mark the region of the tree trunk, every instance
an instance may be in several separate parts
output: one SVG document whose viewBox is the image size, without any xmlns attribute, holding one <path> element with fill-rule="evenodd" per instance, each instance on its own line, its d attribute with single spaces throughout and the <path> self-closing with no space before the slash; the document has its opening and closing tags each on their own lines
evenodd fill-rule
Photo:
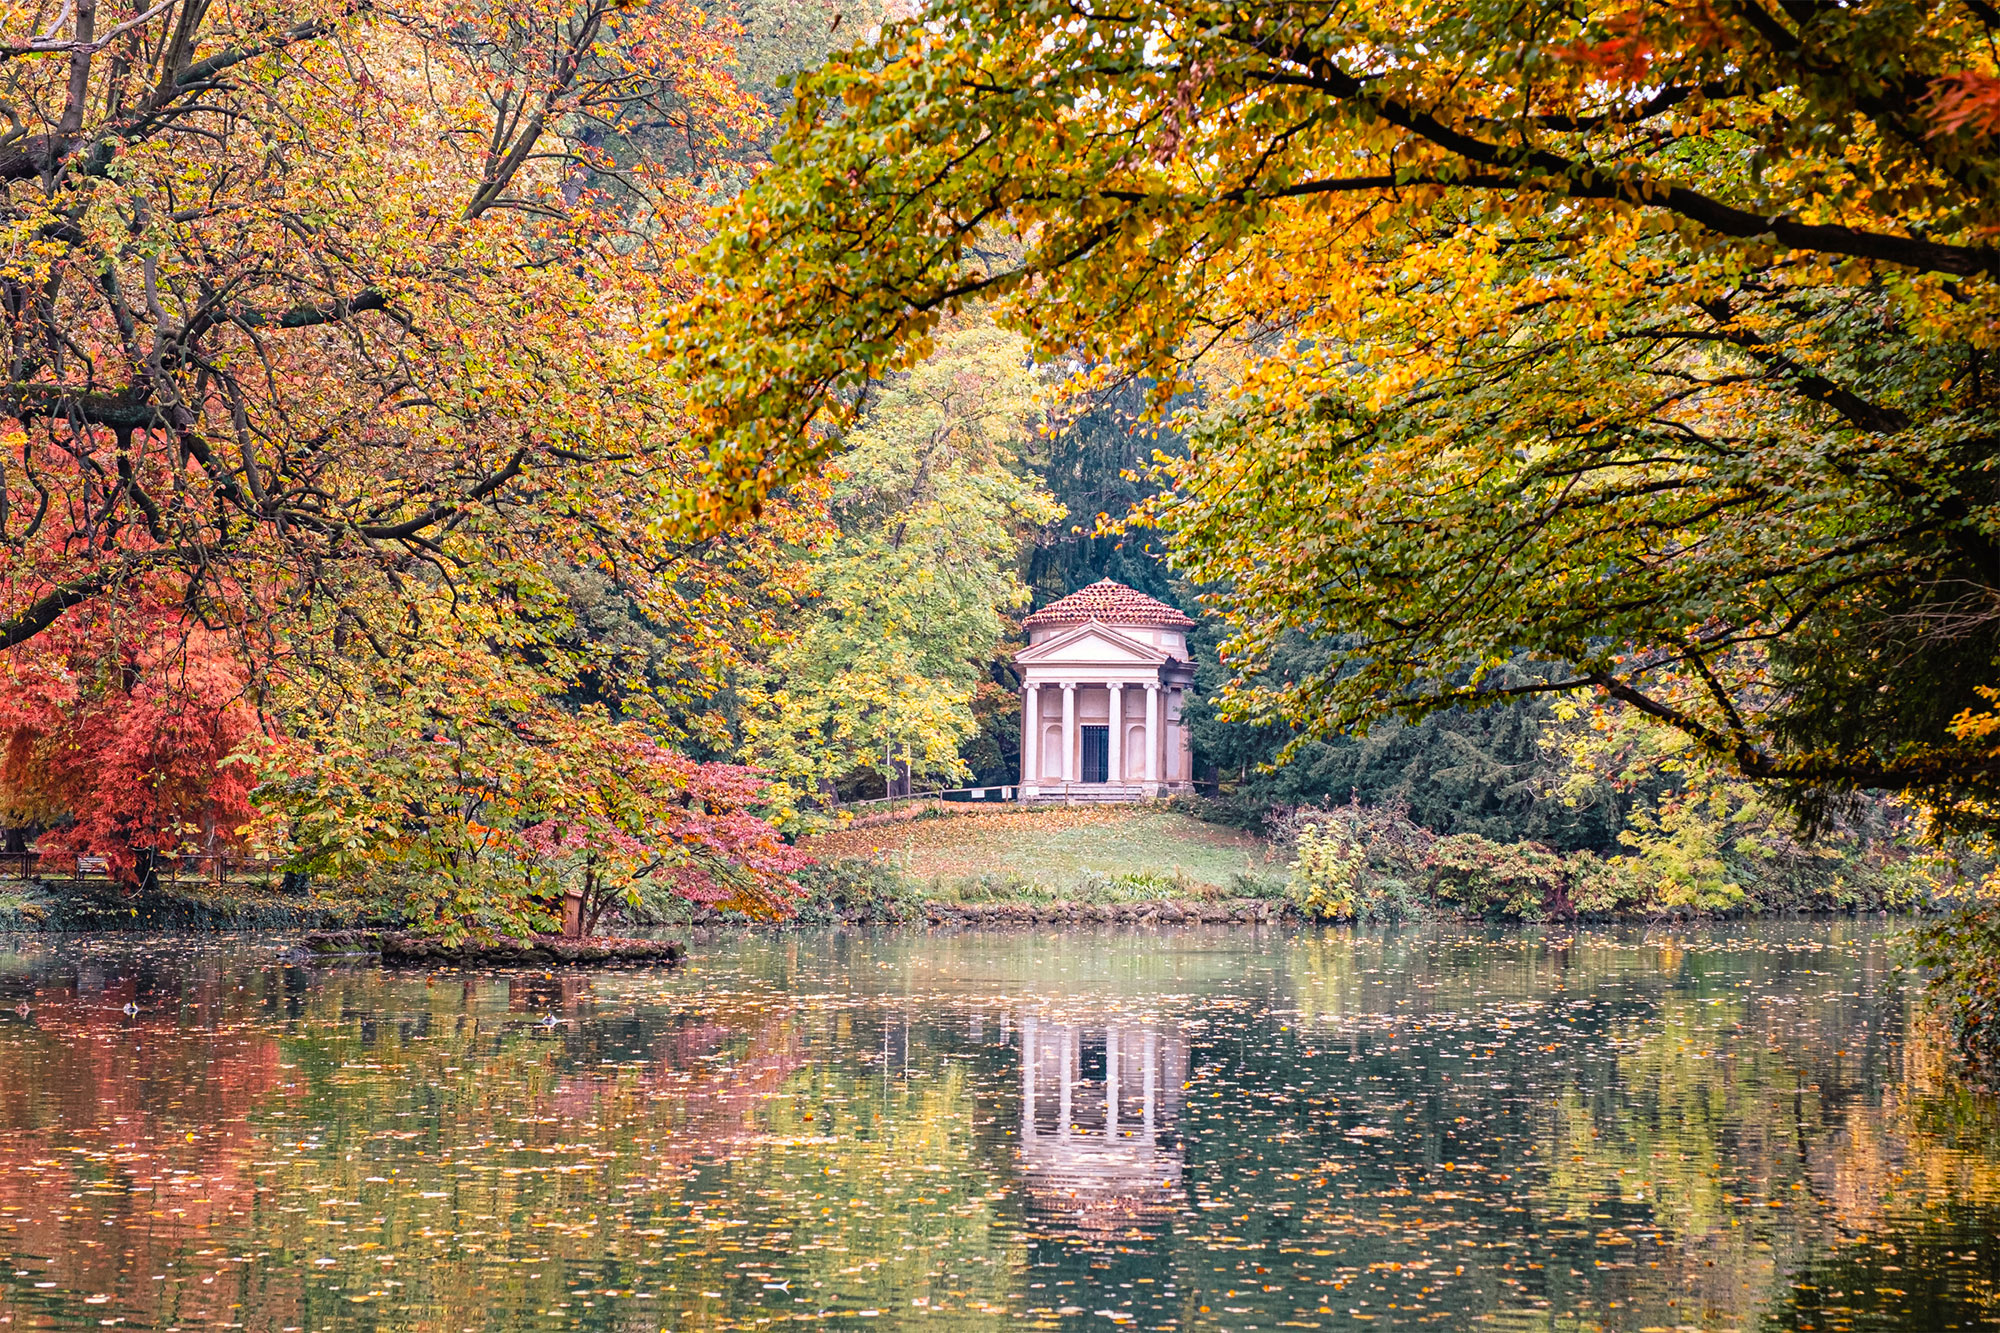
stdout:
<svg viewBox="0 0 2000 1333">
<path fill-rule="evenodd" d="M 136 892 L 140 894 L 151 894 L 158 889 L 158 856 L 156 850 L 151 848 L 134 849 L 135 860 L 134 873 L 136 884 Z"/>
</svg>

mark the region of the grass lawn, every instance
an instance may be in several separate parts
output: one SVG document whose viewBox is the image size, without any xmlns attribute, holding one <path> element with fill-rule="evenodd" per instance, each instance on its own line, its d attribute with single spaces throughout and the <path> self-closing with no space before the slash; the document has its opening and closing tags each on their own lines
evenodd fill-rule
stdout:
<svg viewBox="0 0 2000 1333">
<path fill-rule="evenodd" d="M 1019 896 L 1110 898 L 1190 895 L 1190 891 L 1242 892 L 1252 884 L 1282 882 L 1286 867 L 1271 860 L 1267 840 L 1149 805 L 978 809 L 933 804 L 900 815 L 849 826 L 802 842 L 802 850 L 820 860 L 873 856 L 887 861 L 931 897 L 974 899 Z"/>
</svg>

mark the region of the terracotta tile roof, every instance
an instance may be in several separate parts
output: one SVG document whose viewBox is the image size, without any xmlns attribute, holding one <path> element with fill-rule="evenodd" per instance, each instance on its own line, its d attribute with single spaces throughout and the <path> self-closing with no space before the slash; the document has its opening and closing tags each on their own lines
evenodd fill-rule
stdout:
<svg viewBox="0 0 2000 1333">
<path fill-rule="evenodd" d="M 1023 624 L 1030 629 L 1079 624 L 1094 621 L 1109 625 L 1188 628 L 1196 623 L 1174 607 L 1112 580 L 1104 579 L 1051 603 L 1027 617 Z"/>
</svg>

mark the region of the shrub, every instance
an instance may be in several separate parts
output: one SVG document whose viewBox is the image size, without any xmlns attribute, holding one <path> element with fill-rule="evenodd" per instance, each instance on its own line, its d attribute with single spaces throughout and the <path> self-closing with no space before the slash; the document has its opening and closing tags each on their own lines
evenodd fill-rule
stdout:
<svg viewBox="0 0 2000 1333">
<path fill-rule="evenodd" d="M 1594 917 L 1621 915 L 1642 908 L 1646 902 L 1648 887 L 1643 877 L 1638 874 L 1630 857 L 1602 858 L 1588 852 L 1579 852 L 1569 858 L 1566 890 L 1570 908 L 1575 914 Z"/>
<path fill-rule="evenodd" d="M 1055 893 L 1018 872 L 982 872 L 978 877 L 953 883 L 949 890 L 959 901 L 969 903 L 1000 902 L 1053 902 Z M 946 887 L 942 882 L 933 884 L 934 896 L 945 897 Z"/>
<path fill-rule="evenodd" d="M 849 922 L 888 924 L 910 920 L 920 914 L 921 906 L 917 895 L 895 866 L 885 861 L 866 857 L 850 857 L 809 865 L 795 875 L 795 881 L 805 896 L 797 907 L 796 920 L 810 924 Z"/>
<path fill-rule="evenodd" d="M 1563 857 L 1547 848 L 1531 842 L 1497 843 L 1475 834 L 1462 834 L 1438 839 L 1431 845 L 1426 862 L 1431 890 L 1439 899 L 1481 916 L 1493 914 L 1525 921 L 1545 920 L 1551 913 L 1568 915 Z"/>
<path fill-rule="evenodd" d="M 1229 895 L 1242 898 L 1278 900 L 1288 898 L 1288 878 L 1249 870 L 1234 872 L 1229 889 Z"/>
<path fill-rule="evenodd" d="M 1629 858 L 1637 874 L 1649 885 L 1649 909 L 1697 914 L 1732 910 L 1746 905 L 1746 893 L 1732 875 L 1727 853 L 1736 848 L 1738 838 L 1734 823 L 1745 811 L 1732 812 L 1725 792 L 1719 789 L 1712 793 L 1694 792 L 1682 797 L 1662 799 L 1657 810 L 1635 809 L 1620 841 L 1634 850 Z"/>
<path fill-rule="evenodd" d="M 1387 854 L 1372 857 L 1370 841 L 1356 835 L 1360 827 L 1354 820 L 1332 818 L 1300 824 L 1293 835 L 1296 852 L 1285 894 L 1309 919 L 1327 921 L 1401 918 L 1415 914 L 1419 906 L 1410 876 L 1397 874 L 1398 862 Z"/>
<path fill-rule="evenodd" d="M 1213 796 L 1180 793 L 1169 797 L 1165 804 L 1166 808 L 1214 825 L 1252 832 L 1262 831 L 1268 824 L 1273 808 L 1268 800 L 1246 797 L 1231 793 L 1219 793 Z"/>
</svg>

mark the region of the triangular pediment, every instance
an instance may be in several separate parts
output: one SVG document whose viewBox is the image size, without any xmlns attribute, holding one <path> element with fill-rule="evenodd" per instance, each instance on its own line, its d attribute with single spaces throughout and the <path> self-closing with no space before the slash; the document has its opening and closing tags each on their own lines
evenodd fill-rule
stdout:
<svg viewBox="0 0 2000 1333">
<path fill-rule="evenodd" d="M 1158 646 L 1144 642 L 1097 622 L 1091 622 L 1067 630 L 1017 653 L 1016 662 L 1025 665 L 1103 665 L 1122 664 L 1159 666 L 1173 659 L 1171 654 Z"/>
</svg>

